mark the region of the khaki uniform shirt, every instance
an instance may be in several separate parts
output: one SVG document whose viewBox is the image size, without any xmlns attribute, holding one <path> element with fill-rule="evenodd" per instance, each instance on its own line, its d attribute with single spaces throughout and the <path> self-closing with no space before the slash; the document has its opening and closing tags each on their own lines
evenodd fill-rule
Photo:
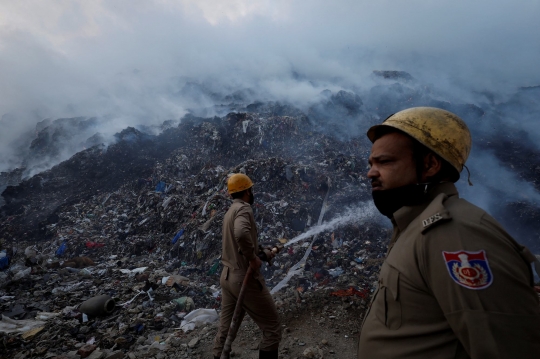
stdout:
<svg viewBox="0 0 540 359">
<path fill-rule="evenodd" d="M 433 187 L 428 194 L 429 200 L 421 205 L 401 208 L 393 215 L 394 232 L 387 257 L 381 268 L 378 287 L 366 316 L 360 336 L 358 359 L 394 358 L 471 358 L 475 359 L 494 358 L 540 358 L 540 308 L 538 298 L 533 290 L 530 252 L 518 243 L 485 211 L 460 198 L 454 185 L 449 182 Z"/>
<path fill-rule="evenodd" d="M 222 262 L 226 267 L 246 272 L 249 266 L 249 261 L 253 260 L 258 251 L 257 230 L 251 206 L 247 203 L 240 199 L 235 199 L 223 219 L 222 236 Z"/>
</svg>

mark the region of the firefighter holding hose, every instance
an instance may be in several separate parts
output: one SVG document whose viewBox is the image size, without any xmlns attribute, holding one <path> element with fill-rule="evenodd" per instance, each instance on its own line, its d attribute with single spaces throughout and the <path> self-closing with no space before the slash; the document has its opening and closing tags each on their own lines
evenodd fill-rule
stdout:
<svg viewBox="0 0 540 359">
<path fill-rule="evenodd" d="M 257 230 L 251 206 L 254 202 L 253 183 L 249 177 L 244 174 L 233 174 L 228 180 L 228 192 L 233 198 L 233 203 L 223 218 L 222 239 L 222 262 L 224 266 L 220 280 L 222 295 L 222 306 L 220 316 L 220 325 L 214 341 L 213 354 L 215 358 L 220 358 L 228 335 L 231 322 L 241 323 L 243 317 L 246 312 L 254 321 L 262 331 L 262 338 L 259 345 L 259 358 L 266 359 L 278 358 L 278 349 L 281 338 L 281 329 L 280 322 L 275 304 L 260 272 L 261 262 L 257 237 Z M 233 321 L 233 314 L 237 305 L 237 301 L 241 302 L 242 310 L 239 317 Z M 266 250 L 265 260 L 270 261 L 273 253 Z M 239 297 L 242 288 L 244 290 L 243 301 Z"/>
<path fill-rule="evenodd" d="M 471 136 L 466 124 L 457 116 L 439 108 L 419 107 L 405 110 L 392 115 L 381 124 L 370 128 L 367 135 L 373 144 L 369 160 L 370 168 L 367 177 L 371 179 L 373 201 L 380 212 L 391 219 L 394 229 L 386 257 L 379 275 L 378 286 L 365 317 L 359 340 L 358 359 L 396 358 L 521 358 L 540 358 L 540 312 L 539 299 L 532 286 L 534 278 L 531 264 L 538 264 L 528 249 L 520 245 L 485 211 L 460 198 L 454 184 L 459 178 L 471 148 Z"/>
</svg>

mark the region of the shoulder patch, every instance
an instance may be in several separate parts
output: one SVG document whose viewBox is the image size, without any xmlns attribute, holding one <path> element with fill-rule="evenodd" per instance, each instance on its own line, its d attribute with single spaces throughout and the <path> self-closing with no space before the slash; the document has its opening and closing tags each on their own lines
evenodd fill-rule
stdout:
<svg viewBox="0 0 540 359">
<path fill-rule="evenodd" d="M 469 289 L 477 290 L 484 289 L 490 286 L 493 281 L 493 277 L 487 258 L 486 251 L 482 250 L 477 252 L 460 251 L 456 252 L 442 252 L 445 263 L 451 278 L 459 285 Z"/>
</svg>

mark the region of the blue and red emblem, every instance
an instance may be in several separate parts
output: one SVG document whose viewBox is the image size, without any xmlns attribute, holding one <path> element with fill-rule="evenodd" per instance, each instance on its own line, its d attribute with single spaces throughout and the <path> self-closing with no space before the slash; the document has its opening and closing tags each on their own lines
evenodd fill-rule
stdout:
<svg viewBox="0 0 540 359">
<path fill-rule="evenodd" d="M 458 252 L 443 252 L 443 256 L 447 266 L 447 268 L 452 279 L 458 284 L 466 288 L 475 290 L 484 289 L 490 286 L 493 281 L 493 277 L 487 258 L 485 251 L 482 250 L 477 252 L 460 251 Z"/>
</svg>

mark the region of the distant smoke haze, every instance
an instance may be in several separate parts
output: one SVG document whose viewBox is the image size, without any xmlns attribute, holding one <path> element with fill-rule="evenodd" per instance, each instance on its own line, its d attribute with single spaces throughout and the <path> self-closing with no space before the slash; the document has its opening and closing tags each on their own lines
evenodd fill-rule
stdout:
<svg viewBox="0 0 540 359">
<path fill-rule="evenodd" d="M 192 104 L 177 95 L 186 79 L 210 83 L 222 89 L 253 88 L 270 98 L 286 99 L 293 103 L 309 100 L 330 82 L 340 86 L 369 87 L 371 70 L 386 69 L 406 70 L 424 83 L 434 83 L 440 89 L 462 90 L 460 97 L 468 97 L 472 91 L 512 92 L 516 87 L 539 84 L 540 42 L 540 1 L 517 2 L 480 0 L 475 2 L 457 1 L 444 4 L 427 0 L 405 1 L 258 1 L 248 0 L 62 1 L 35 1 L 1 2 L 0 12 L 0 114 L 15 114 L 22 124 L 13 131 L 47 117 L 95 116 L 110 115 L 128 118 L 132 121 L 156 122 L 181 116 Z M 304 76 L 303 80 L 291 76 L 295 72 Z"/>
<path fill-rule="evenodd" d="M 226 103 L 225 96 L 238 91 L 244 101 L 267 100 L 285 101 L 307 110 L 324 89 L 354 91 L 369 106 L 377 80 L 371 75 L 373 70 L 402 70 L 411 74 L 416 82 L 408 84 L 411 88 L 430 89 L 432 98 L 453 103 L 474 103 L 487 110 L 484 121 L 468 122 L 477 141 L 482 137 L 508 133 L 539 151 L 540 140 L 538 96 L 533 93 L 515 98 L 519 87 L 540 85 L 540 1 L 464 1 L 440 2 L 425 0 L 336 1 L 234 0 L 56 0 L 2 1 L 0 7 L 0 172 L 18 167 L 35 131 L 36 123 L 47 118 L 96 117 L 99 126 L 80 134 L 81 138 L 98 132 L 111 142 L 114 133 L 128 126 L 154 126 L 171 119 L 176 121 L 190 111 Z M 470 166 L 476 187 L 462 189 L 477 203 L 489 207 L 495 205 L 494 189 L 502 183 L 515 183 L 519 191 L 504 190 L 504 200 L 513 201 L 523 199 L 539 204 L 537 189 L 501 163 L 488 149 L 474 145 Z M 43 163 L 27 175 L 65 159 L 80 149 L 79 137 L 75 138 L 54 161 Z M 366 113 L 373 122 L 382 120 L 376 113 Z M 505 108 L 495 107 L 501 102 L 509 102 Z"/>
</svg>

